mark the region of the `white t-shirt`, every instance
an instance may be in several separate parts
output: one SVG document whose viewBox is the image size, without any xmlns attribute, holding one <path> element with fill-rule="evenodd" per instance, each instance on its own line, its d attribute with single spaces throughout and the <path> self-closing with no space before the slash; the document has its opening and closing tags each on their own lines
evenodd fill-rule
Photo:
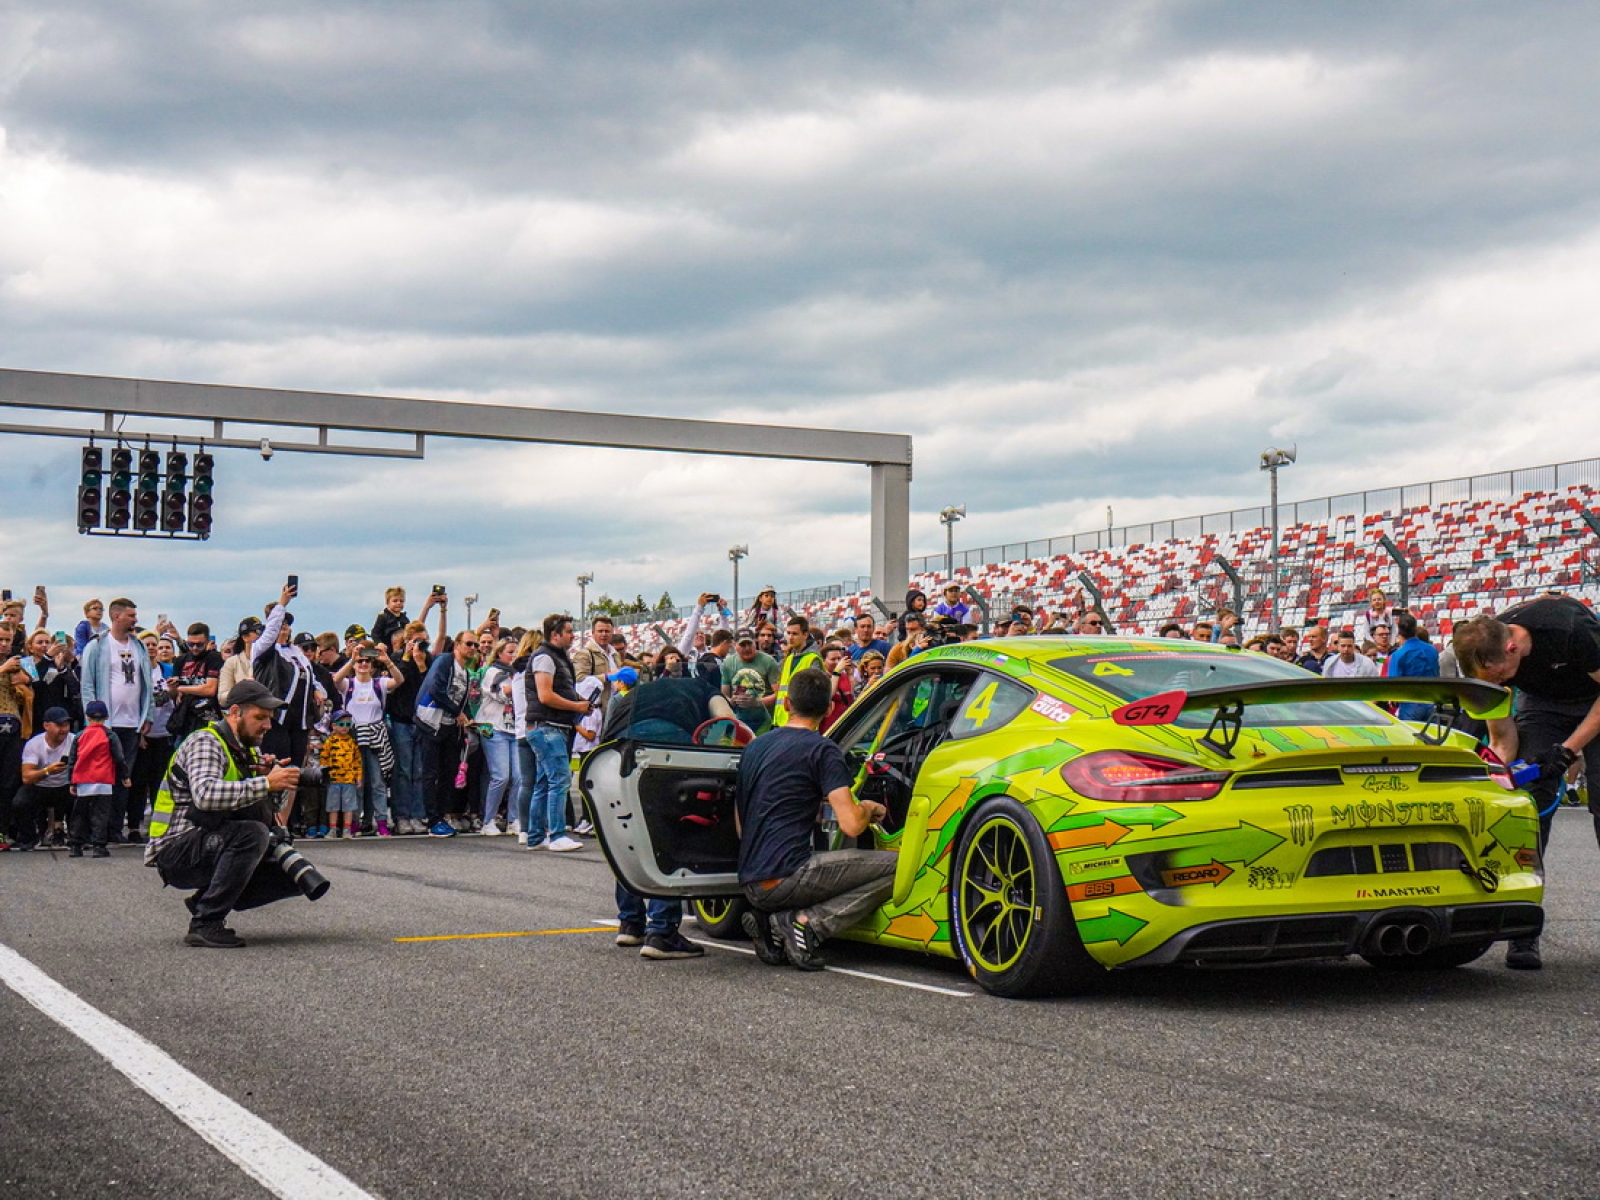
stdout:
<svg viewBox="0 0 1600 1200">
<path fill-rule="evenodd" d="M 30 739 L 25 745 L 22 752 L 22 762 L 43 769 L 65 759 L 70 752 L 74 741 L 74 735 L 69 732 L 58 747 L 52 748 L 48 745 L 47 735 L 42 733 Z M 66 788 L 70 781 L 68 772 L 63 771 L 57 775 L 43 777 L 34 786 L 42 788 Z"/>
<path fill-rule="evenodd" d="M 1323 676 L 1329 678 L 1377 677 L 1380 673 L 1378 667 L 1371 659 L 1357 653 L 1351 663 L 1345 663 L 1339 655 L 1331 655 L 1323 664 Z"/>
<path fill-rule="evenodd" d="M 519 671 L 512 675 L 512 703 L 514 718 L 515 732 L 520 737 L 527 727 L 526 671 Z"/>
<path fill-rule="evenodd" d="M 109 631 L 105 638 L 105 646 L 110 662 L 110 687 L 108 703 L 109 713 L 107 724 L 113 728 L 138 728 L 142 723 L 142 712 L 140 678 L 140 660 L 136 654 L 132 638 L 125 642 L 118 642 Z"/>
<path fill-rule="evenodd" d="M 345 684 L 347 698 L 343 705 L 349 712 L 354 724 L 373 724 L 383 721 L 383 700 L 390 680 L 374 678 L 364 682 L 354 677 Z"/>
</svg>

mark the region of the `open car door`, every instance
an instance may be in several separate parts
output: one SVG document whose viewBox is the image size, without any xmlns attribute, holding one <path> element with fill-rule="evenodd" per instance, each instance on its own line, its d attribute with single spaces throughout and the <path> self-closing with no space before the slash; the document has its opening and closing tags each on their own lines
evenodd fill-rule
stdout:
<svg viewBox="0 0 1600 1200">
<path fill-rule="evenodd" d="M 735 813 L 739 748 L 684 745 L 656 745 L 624 740 L 601 745 L 581 760 L 578 786 L 589 804 L 602 848 L 618 878 L 633 892 L 655 898 L 698 898 L 743 895 L 736 877 L 739 843 Z"/>
</svg>

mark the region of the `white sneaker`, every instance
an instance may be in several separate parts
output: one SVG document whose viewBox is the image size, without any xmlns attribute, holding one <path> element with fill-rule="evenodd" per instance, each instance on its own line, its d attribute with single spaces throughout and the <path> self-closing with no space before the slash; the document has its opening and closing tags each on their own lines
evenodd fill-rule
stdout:
<svg viewBox="0 0 1600 1200">
<path fill-rule="evenodd" d="M 540 841 L 530 841 L 526 843 L 529 851 L 548 850 L 551 844 L 549 839 L 547 838 Z"/>
<path fill-rule="evenodd" d="M 564 835 L 545 844 L 546 848 L 554 852 L 562 852 L 579 850 L 583 848 L 583 843 L 575 840 L 570 837 Z"/>
<path fill-rule="evenodd" d="M 528 844 L 528 835 L 524 832 L 517 832 L 516 836 L 519 845 L 526 847 Z"/>
<path fill-rule="evenodd" d="M 492 821 L 485 823 L 480 831 L 482 836 L 498 836 L 501 832 L 496 824 Z"/>
<path fill-rule="evenodd" d="M 588 836 L 593 834 L 594 830 L 593 824 L 586 819 L 576 825 L 573 832 L 578 835 L 583 836 Z"/>
<path fill-rule="evenodd" d="M 522 835 L 524 842 L 526 838 L 525 832 L 521 827 L 521 823 L 513 819 L 508 826 L 506 833 Z"/>
</svg>

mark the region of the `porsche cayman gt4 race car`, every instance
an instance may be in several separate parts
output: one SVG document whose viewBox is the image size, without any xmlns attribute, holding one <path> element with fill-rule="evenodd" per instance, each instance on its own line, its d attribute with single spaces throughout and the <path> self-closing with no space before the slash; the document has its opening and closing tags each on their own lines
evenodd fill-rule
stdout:
<svg viewBox="0 0 1600 1200">
<path fill-rule="evenodd" d="M 1543 923 L 1537 811 L 1525 793 L 1508 789 L 1448 724 L 1457 713 L 1480 718 L 1509 711 L 1506 691 L 1474 680 L 1322 679 L 1268 656 L 1173 640 L 1038 637 L 965 643 L 921 652 L 865 694 L 829 732 L 857 772 L 857 796 L 883 801 L 890 817 L 862 842 L 901 855 L 892 900 L 842 937 L 958 958 L 985 989 L 1007 997 L 1069 992 L 1090 986 L 1106 969 L 1177 964 L 1238 964 L 1357 955 L 1382 968 L 1443 968 L 1470 962 L 1498 940 L 1536 936 Z M 736 877 L 735 746 L 658 745 L 624 739 L 587 755 L 579 773 L 606 853 L 619 877 L 640 894 L 693 899 L 702 924 L 731 936 L 743 905 Z M 1433 704 L 1433 717 L 1420 727 L 1396 720 L 1378 702 Z"/>
</svg>

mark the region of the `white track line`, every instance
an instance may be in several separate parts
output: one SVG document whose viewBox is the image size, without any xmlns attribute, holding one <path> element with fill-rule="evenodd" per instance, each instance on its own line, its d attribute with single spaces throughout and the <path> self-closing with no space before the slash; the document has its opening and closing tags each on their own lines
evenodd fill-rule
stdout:
<svg viewBox="0 0 1600 1200">
<path fill-rule="evenodd" d="M 829 965 L 823 969 L 830 972 L 925 992 L 954 997 L 969 998 L 975 994 L 970 991 L 948 988 L 884 976 L 858 970 Z M 754 956 L 755 948 L 733 944 L 727 941 L 712 939 L 687 938 L 687 940 L 706 947 Z M 615 926 L 619 924 L 617 919 L 596 919 L 595 923 Z"/>
<path fill-rule="evenodd" d="M 291 1200 L 374 1200 L 370 1193 L 193 1074 L 145 1038 L 88 1004 L 7 946 L 0 944 L 0 979 L 25 1000 L 96 1050 L 112 1065 L 273 1194 Z"/>
</svg>

